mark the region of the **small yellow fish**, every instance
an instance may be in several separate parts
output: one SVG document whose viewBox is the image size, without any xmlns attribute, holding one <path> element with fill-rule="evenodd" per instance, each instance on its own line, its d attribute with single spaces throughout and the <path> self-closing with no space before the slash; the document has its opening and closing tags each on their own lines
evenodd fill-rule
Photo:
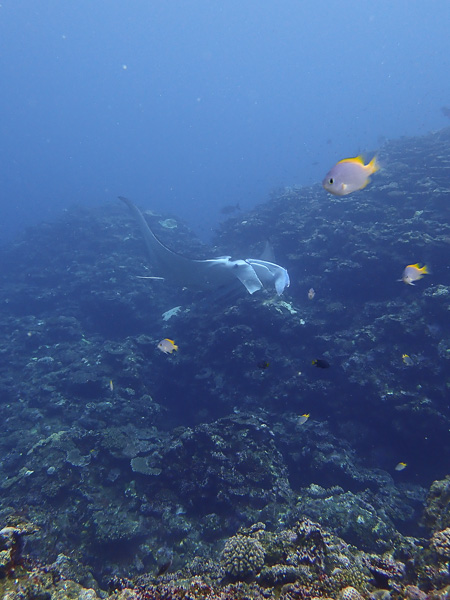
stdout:
<svg viewBox="0 0 450 600">
<path fill-rule="evenodd" d="M 112 380 L 110 380 L 109 383 L 109 388 L 112 393 L 114 389 L 114 385 Z"/>
<path fill-rule="evenodd" d="M 402 276 L 402 281 L 407 284 L 414 285 L 414 281 L 420 280 L 425 274 L 429 274 L 426 264 L 422 267 L 417 263 L 413 265 L 408 265 L 404 270 Z"/>
<path fill-rule="evenodd" d="M 370 176 L 380 169 L 375 156 L 366 166 L 362 156 L 358 156 L 353 158 L 344 159 L 338 162 L 327 174 L 322 183 L 324 189 L 333 194 L 339 196 L 344 196 L 356 191 L 363 189 L 370 181 Z"/>
<path fill-rule="evenodd" d="M 403 470 L 407 467 L 407 463 L 403 462 L 399 462 L 395 467 L 396 472 L 397 471 L 401 471 Z"/>
<path fill-rule="evenodd" d="M 157 346 L 162 352 L 166 354 L 171 353 L 178 350 L 178 347 L 173 340 L 166 338 L 159 342 L 158 346 Z"/>
<path fill-rule="evenodd" d="M 299 425 L 302 425 L 306 423 L 310 416 L 310 414 L 308 413 L 306 414 L 304 414 L 299 417 L 297 422 L 298 422 Z"/>
<path fill-rule="evenodd" d="M 409 355 L 405 354 L 403 354 L 402 357 L 403 363 L 408 366 L 412 366 L 414 365 L 414 361 L 413 360 Z"/>
</svg>

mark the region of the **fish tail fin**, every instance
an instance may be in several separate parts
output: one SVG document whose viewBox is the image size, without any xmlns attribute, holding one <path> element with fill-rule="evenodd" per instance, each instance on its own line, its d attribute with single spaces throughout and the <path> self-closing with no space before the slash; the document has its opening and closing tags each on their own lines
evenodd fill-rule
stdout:
<svg viewBox="0 0 450 600">
<path fill-rule="evenodd" d="M 421 272 L 424 274 L 430 274 L 429 266 L 425 265 L 421 268 Z"/>
<path fill-rule="evenodd" d="M 380 169 L 380 165 L 377 159 L 376 154 L 372 159 L 367 166 L 370 170 L 370 173 L 374 173 L 378 171 Z"/>
<path fill-rule="evenodd" d="M 173 349 L 176 351 L 178 351 L 178 345 L 174 344 Z"/>
<path fill-rule="evenodd" d="M 315 365 L 317 364 L 317 360 L 312 360 L 312 363 L 310 364 Z"/>
</svg>

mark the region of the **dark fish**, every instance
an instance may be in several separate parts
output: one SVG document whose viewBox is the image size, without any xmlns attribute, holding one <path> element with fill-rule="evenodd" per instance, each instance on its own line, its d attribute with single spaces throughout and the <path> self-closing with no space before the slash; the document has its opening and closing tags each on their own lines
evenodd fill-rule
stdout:
<svg viewBox="0 0 450 600">
<path fill-rule="evenodd" d="M 268 368 L 270 365 L 270 363 L 264 360 L 260 361 L 259 361 L 256 366 L 260 369 L 264 370 Z"/>
<path fill-rule="evenodd" d="M 170 568 L 174 559 L 171 558 L 164 563 L 165 564 L 160 565 L 156 574 L 155 577 L 159 577 L 166 573 Z"/>
<path fill-rule="evenodd" d="M 235 212 L 236 211 L 241 210 L 238 202 L 234 205 L 227 205 L 221 208 L 220 212 L 223 214 L 230 214 Z"/>
<path fill-rule="evenodd" d="M 313 365 L 319 368 L 325 369 L 330 367 L 330 363 L 324 359 L 317 359 L 312 361 L 312 365 Z"/>
<path fill-rule="evenodd" d="M 441 108 L 441 111 L 444 116 L 448 118 L 450 118 L 450 108 L 445 106 Z"/>
</svg>

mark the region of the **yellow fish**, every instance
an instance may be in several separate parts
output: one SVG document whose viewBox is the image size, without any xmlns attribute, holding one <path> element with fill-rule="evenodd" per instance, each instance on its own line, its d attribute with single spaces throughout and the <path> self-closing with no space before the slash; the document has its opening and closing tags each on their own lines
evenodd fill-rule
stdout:
<svg viewBox="0 0 450 600">
<path fill-rule="evenodd" d="M 304 425 L 302 424 L 306 423 L 310 416 L 309 412 L 308 414 L 304 414 L 299 417 L 298 422 L 299 425 Z"/>
<path fill-rule="evenodd" d="M 403 354 L 402 357 L 403 363 L 408 366 L 412 366 L 414 365 L 414 361 L 413 360 L 409 355 L 405 354 Z"/>
<path fill-rule="evenodd" d="M 370 181 L 370 176 L 380 169 L 375 156 L 366 166 L 361 155 L 354 158 L 344 159 L 338 162 L 327 174 L 322 183 L 324 189 L 333 194 L 339 196 L 344 196 L 356 191 L 363 189 Z"/>
<path fill-rule="evenodd" d="M 397 471 L 401 471 L 403 470 L 407 467 L 407 463 L 403 462 L 399 462 L 395 467 L 396 472 Z"/>
<path fill-rule="evenodd" d="M 114 385 L 112 380 L 110 380 L 109 383 L 109 388 L 112 393 L 114 389 Z"/>
<path fill-rule="evenodd" d="M 177 351 L 178 347 L 173 340 L 166 338 L 159 342 L 158 346 L 157 346 L 164 354 L 170 353 L 170 355 L 173 351 Z"/>
<path fill-rule="evenodd" d="M 429 274 L 426 264 L 422 267 L 417 263 L 413 265 L 408 265 L 404 270 L 402 276 L 402 281 L 407 284 L 414 285 L 414 281 L 420 280 L 425 274 Z"/>
</svg>

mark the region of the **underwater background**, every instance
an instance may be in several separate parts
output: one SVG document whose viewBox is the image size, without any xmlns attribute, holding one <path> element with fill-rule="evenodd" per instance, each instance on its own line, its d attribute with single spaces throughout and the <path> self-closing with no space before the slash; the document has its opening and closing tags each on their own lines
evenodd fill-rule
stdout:
<svg viewBox="0 0 450 600">
<path fill-rule="evenodd" d="M 450 597 L 450 223 L 450 168 L 448 3 L 204 2 L 130 3 L 1 3 L 0 16 L 3 87 L 0 143 L 3 169 L 0 262 L 0 397 L 2 425 L 0 440 L 0 597 L 11 599 L 102 598 L 124 599 L 237 598 L 420 600 Z M 291 284 L 279 296 L 265 288 L 250 295 L 245 289 L 203 291 L 177 285 L 148 259 L 141 229 L 117 195 L 131 197 L 160 241 L 169 249 L 191 259 L 268 257 L 288 270 Z M 375 154 L 380 167 L 366 187 L 347 196 L 329 195 L 320 184 L 333 163 L 362 152 L 368 160 Z M 429 272 L 409 286 L 401 278 L 406 265 L 426 265 Z M 168 338 L 179 350 L 166 354 L 157 345 Z M 164 281 L 144 278 L 165 275 Z"/>
<path fill-rule="evenodd" d="M 70 205 L 99 206 L 122 194 L 134 199 L 149 209 L 166 211 L 186 221 L 202 239 L 209 240 L 225 205 L 238 204 L 246 210 L 266 199 L 275 187 L 317 183 L 337 160 L 378 149 L 384 140 L 426 133 L 449 124 L 441 108 L 450 105 L 450 43 L 448 33 L 450 6 L 447 0 L 352 1 L 304 0 L 228 0 L 224 3 L 207 0 L 134 1 L 104 0 L 42 0 L 38 2 L 5 0 L 0 5 L 0 74 L 3 88 L 0 97 L 0 161 L 2 168 L 2 213 L 0 235 L 9 237 L 27 224 L 53 219 Z"/>
</svg>

